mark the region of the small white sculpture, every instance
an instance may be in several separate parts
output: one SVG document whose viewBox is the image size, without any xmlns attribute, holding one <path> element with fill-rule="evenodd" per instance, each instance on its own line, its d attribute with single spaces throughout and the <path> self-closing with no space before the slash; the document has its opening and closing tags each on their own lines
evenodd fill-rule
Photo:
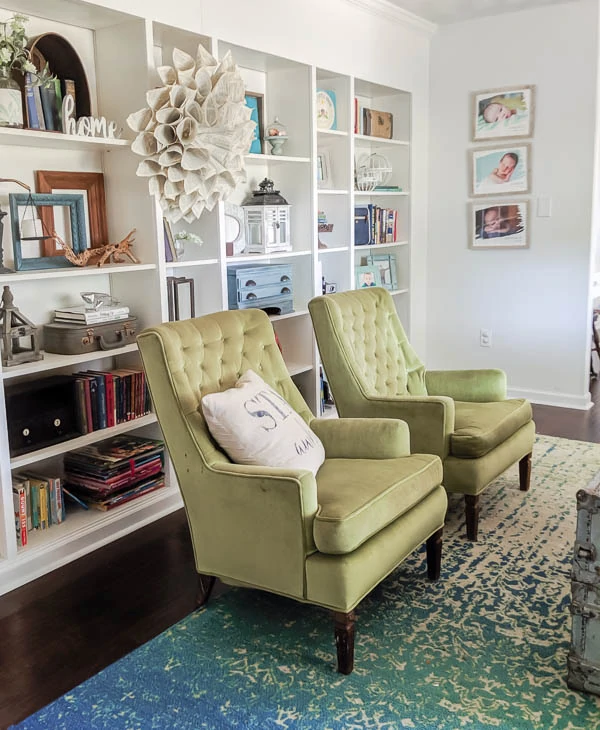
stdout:
<svg viewBox="0 0 600 730">
<path fill-rule="evenodd" d="M 117 137 L 117 123 L 113 121 L 107 122 L 105 117 L 96 118 L 91 116 L 85 116 L 75 119 L 74 115 L 75 111 L 75 101 L 71 95 L 67 94 L 64 98 L 62 104 L 62 133 L 81 136 L 107 138 L 113 139 Z"/>
<path fill-rule="evenodd" d="M 156 197 L 166 218 L 173 223 L 183 219 L 188 223 L 200 217 L 204 210 L 212 210 L 218 201 L 226 199 L 237 185 L 246 180 L 245 161 L 256 125 L 250 118 L 251 110 L 245 105 L 245 85 L 229 51 L 220 63 L 200 44 L 196 59 L 176 47 L 173 52 L 173 66 L 160 66 L 157 72 L 164 86 L 149 90 L 146 95 L 147 107 L 128 116 L 127 123 L 138 134 L 132 144 L 132 151 L 145 158 L 138 164 L 137 175 L 149 178 L 149 192 Z"/>
</svg>

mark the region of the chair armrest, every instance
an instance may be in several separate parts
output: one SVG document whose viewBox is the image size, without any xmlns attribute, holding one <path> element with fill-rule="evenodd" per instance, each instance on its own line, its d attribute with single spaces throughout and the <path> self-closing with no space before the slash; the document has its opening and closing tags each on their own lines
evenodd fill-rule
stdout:
<svg viewBox="0 0 600 730">
<path fill-rule="evenodd" d="M 327 458 L 386 459 L 410 456 L 410 436 L 407 424 L 401 420 L 386 418 L 345 418 L 343 419 L 312 419 L 310 427 L 323 443 Z"/>
<path fill-rule="evenodd" d="M 407 423 L 410 434 L 410 450 L 412 454 L 419 453 L 434 454 L 443 459 L 449 454 L 450 436 L 454 430 L 455 416 L 454 401 L 450 398 L 442 396 L 404 396 L 384 397 L 367 396 L 356 409 L 361 412 L 355 414 L 363 417 L 390 418 L 401 419 Z"/>
<path fill-rule="evenodd" d="M 454 400 L 468 402 L 488 402 L 505 400 L 507 396 L 506 392 L 507 388 L 506 374 L 500 369 L 479 369 L 477 370 L 431 371 L 425 372 L 425 381 L 429 395 L 442 395 L 449 396 Z"/>
</svg>

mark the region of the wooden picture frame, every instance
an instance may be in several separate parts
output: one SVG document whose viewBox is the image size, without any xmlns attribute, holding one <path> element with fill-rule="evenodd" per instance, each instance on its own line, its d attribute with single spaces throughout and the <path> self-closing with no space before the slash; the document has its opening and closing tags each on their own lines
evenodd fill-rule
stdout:
<svg viewBox="0 0 600 730">
<path fill-rule="evenodd" d="M 469 204 L 470 232 L 469 248 L 474 249 L 529 248 L 529 231 L 530 221 L 529 200 L 514 199 L 510 200 L 503 199 L 501 200 L 483 200 Z"/>
<path fill-rule="evenodd" d="M 183 277 L 167 276 L 167 285 L 168 307 L 169 321 L 180 321 L 182 317 L 182 309 L 185 303 L 180 300 L 179 289 L 180 286 L 189 286 L 187 306 L 189 313 L 189 318 L 195 318 L 195 292 L 194 279 L 182 276 Z"/>
<path fill-rule="evenodd" d="M 250 146 L 249 153 L 254 154 L 264 154 L 263 146 L 264 134 L 264 94 L 246 91 L 245 96 L 246 106 L 252 109 L 251 120 L 256 123 L 255 135 Z"/>
<path fill-rule="evenodd" d="M 15 270 L 32 270 L 62 268 L 67 268 L 75 266 L 63 256 L 23 256 L 23 244 L 27 239 L 21 234 L 21 220 L 19 216 L 19 209 L 31 207 L 42 217 L 43 208 L 65 207 L 69 209 L 71 240 L 69 244 L 75 253 L 81 253 L 87 249 L 87 242 L 85 224 L 85 210 L 82 194 L 16 194 L 10 193 L 9 199 Z M 55 248 L 54 240 L 41 240 L 36 237 L 32 240 L 39 240 L 42 245 L 42 252 L 46 243 L 50 243 Z M 42 228 L 45 234 L 51 233 L 52 229 Z"/>
<path fill-rule="evenodd" d="M 36 170 L 36 192 L 51 194 L 56 190 L 75 191 L 81 191 L 87 198 L 87 214 L 86 222 L 89 228 L 89 248 L 96 248 L 109 243 L 105 196 L 104 174 L 94 172 L 75 172 Z M 54 217 L 52 208 L 45 208 L 40 211 L 42 222 L 46 230 L 50 231 L 54 230 Z M 52 241 L 48 241 L 44 249 L 44 256 L 61 256 L 65 254 L 56 248 Z"/>
<path fill-rule="evenodd" d="M 535 85 L 524 85 L 472 92 L 471 96 L 472 136 L 473 141 L 491 141 L 510 138 L 514 139 L 532 137 L 534 129 L 535 91 Z"/>
</svg>

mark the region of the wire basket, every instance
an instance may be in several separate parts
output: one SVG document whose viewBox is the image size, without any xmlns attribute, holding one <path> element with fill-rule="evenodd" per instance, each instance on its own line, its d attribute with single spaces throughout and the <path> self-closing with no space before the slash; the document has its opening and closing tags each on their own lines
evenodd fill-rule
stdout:
<svg viewBox="0 0 600 730">
<path fill-rule="evenodd" d="M 393 172 L 392 167 L 388 159 L 383 155 L 379 153 L 373 153 L 360 160 L 359 166 L 359 170 L 364 170 L 366 175 L 374 179 L 374 183 L 373 187 L 380 185 L 386 185 L 390 180 Z"/>
<path fill-rule="evenodd" d="M 356 172 L 355 190 L 363 192 L 368 192 L 373 190 L 377 184 L 377 178 L 367 167 L 359 167 Z"/>
</svg>

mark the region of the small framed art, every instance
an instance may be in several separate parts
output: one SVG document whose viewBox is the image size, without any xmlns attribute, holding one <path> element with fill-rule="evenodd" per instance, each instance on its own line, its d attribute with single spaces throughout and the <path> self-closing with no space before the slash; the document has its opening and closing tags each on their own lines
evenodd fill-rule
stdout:
<svg viewBox="0 0 600 730">
<path fill-rule="evenodd" d="M 245 94 L 245 99 L 246 105 L 252 110 L 251 119 L 256 125 L 254 135 L 250 146 L 249 153 L 258 154 L 263 154 L 264 124 L 264 95 L 257 93 L 247 91 Z"/>
<path fill-rule="evenodd" d="M 336 93 L 331 90 L 318 89 L 316 93 L 316 114 L 317 112 L 316 124 L 318 129 L 327 130 L 337 130 L 336 103 Z"/>
<path fill-rule="evenodd" d="M 529 201 L 485 201 L 470 204 L 469 208 L 470 224 L 470 236 L 469 247 L 473 249 L 516 248 L 527 248 L 529 244 Z"/>
<path fill-rule="evenodd" d="M 474 92 L 472 96 L 472 107 L 473 141 L 504 138 L 529 137 L 533 136 L 534 116 L 534 86 L 517 86 L 493 90 Z"/>
<path fill-rule="evenodd" d="M 357 289 L 370 287 L 381 286 L 381 280 L 379 268 L 374 265 L 369 265 L 365 266 L 361 266 L 355 267 L 355 288 Z"/>
<path fill-rule="evenodd" d="M 324 149 L 318 151 L 316 160 L 317 162 L 317 184 L 318 188 L 330 189 L 333 188 L 333 182 L 331 162 L 331 158 L 329 150 Z"/>
<path fill-rule="evenodd" d="M 82 194 L 11 194 L 9 198 L 15 269 L 20 270 L 29 270 L 67 268 L 74 265 L 63 256 L 45 256 L 44 251 L 48 244 L 57 245 L 56 231 L 47 229 L 41 215 L 42 208 L 50 207 L 54 217 L 61 217 L 65 224 L 65 230 L 60 232 L 65 243 L 72 248 L 75 253 L 80 253 L 86 250 L 87 246 L 84 203 Z"/>
<path fill-rule="evenodd" d="M 471 194 L 475 196 L 516 194 L 517 193 L 528 193 L 530 189 L 531 145 L 527 144 L 514 144 L 470 150 L 471 186 Z"/>
<path fill-rule="evenodd" d="M 381 286 L 390 291 L 398 289 L 397 279 L 396 254 L 372 254 L 366 257 L 366 262 L 368 266 L 376 266 L 379 270 Z"/>
<path fill-rule="evenodd" d="M 81 194 L 83 197 L 86 233 L 91 249 L 108 244 L 108 232 L 104 177 L 103 173 L 87 172 L 74 172 L 38 170 L 36 174 L 36 189 L 38 193 L 54 193 Z M 54 212 L 52 207 L 45 207 L 40 209 L 40 216 L 46 229 L 52 231 L 55 225 Z M 53 241 L 48 241 L 44 247 L 44 256 L 51 256 L 64 255 L 62 249 L 56 247 Z"/>
</svg>

